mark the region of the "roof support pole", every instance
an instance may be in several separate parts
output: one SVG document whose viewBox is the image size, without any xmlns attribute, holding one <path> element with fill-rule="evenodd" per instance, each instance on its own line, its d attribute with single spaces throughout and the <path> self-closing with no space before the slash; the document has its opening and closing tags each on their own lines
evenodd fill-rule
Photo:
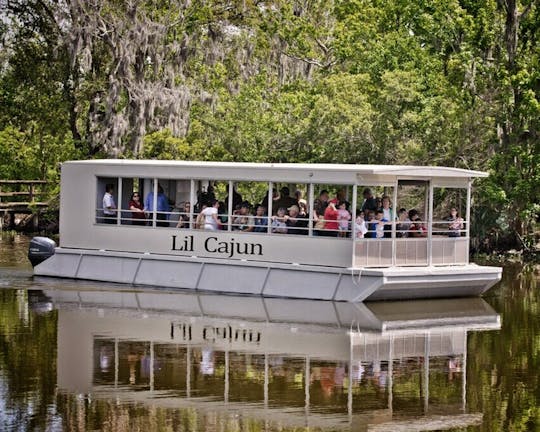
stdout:
<svg viewBox="0 0 540 432">
<path fill-rule="evenodd" d="M 268 221 L 267 227 L 267 231 L 270 235 L 271 231 L 271 220 L 273 209 L 273 187 L 274 185 L 272 181 L 268 181 L 268 200 L 267 219 L 267 223 Z"/>
<path fill-rule="evenodd" d="M 430 179 L 429 183 L 429 187 L 428 210 L 427 218 L 428 226 L 428 237 L 427 248 L 428 262 L 428 266 L 432 266 L 433 259 L 432 254 L 433 247 L 432 249 L 433 227 L 433 208 L 434 190 L 433 183 Z"/>
<path fill-rule="evenodd" d="M 309 183 L 308 188 L 308 196 L 309 208 L 308 213 L 309 211 L 308 218 L 308 234 L 310 237 L 313 236 L 314 216 L 313 209 L 314 211 L 314 187 L 313 183 Z"/>
<path fill-rule="evenodd" d="M 157 213 L 156 214 L 157 208 L 158 188 L 158 179 L 154 177 L 153 182 L 153 200 L 152 207 L 153 205 L 152 220 L 152 225 L 155 229 L 156 225 Z"/>
<path fill-rule="evenodd" d="M 232 216 L 234 211 L 233 206 L 234 181 L 229 181 L 228 194 L 228 204 L 227 202 L 228 212 L 227 219 L 228 231 L 232 231 Z"/>
<path fill-rule="evenodd" d="M 117 225 L 121 225 L 122 213 L 122 204 L 123 200 L 122 195 L 123 188 L 122 181 L 122 177 L 118 177 L 118 191 L 117 212 Z"/>
<path fill-rule="evenodd" d="M 192 229 L 194 228 L 193 223 L 193 219 L 195 203 L 196 199 L 195 188 L 195 180 L 191 178 L 190 183 L 190 202 L 189 223 L 189 228 Z"/>
<path fill-rule="evenodd" d="M 396 178 L 394 182 L 393 191 L 392 206 L 392 210 L 391 214 L 393 219 L 392 221 L 392 266 L 396 266 L 396 239 L 397 237 L 396 228 L 398 212 L 399 209 L 397 201 L 398 193 L 398 179 Z"/>
<path fill-rule="evenodd" d="M 357 185 L 356 182 L 353 186 L 352 191 L 353 197 L 352 195 L 351 222 L 351 236 L 353 240 L 353 255 L 354 253 L 354 242 L 356 239 L 356 226 L 355 222 L 356 218 L 357 200 Z"/>
<path fill-rule="evenodd" d="M 469 259 L 470 237 L 470 230 L 471 210 L 472 200 L 471 196 L 472 192 L 472 181 L 473 180 L 469 179 L 467 187 L 466 210 L 465 232 L 467 240 L 466 243 L 466 254 L 465 259 L 467 264 L 469 263 Z"/>
</svg>

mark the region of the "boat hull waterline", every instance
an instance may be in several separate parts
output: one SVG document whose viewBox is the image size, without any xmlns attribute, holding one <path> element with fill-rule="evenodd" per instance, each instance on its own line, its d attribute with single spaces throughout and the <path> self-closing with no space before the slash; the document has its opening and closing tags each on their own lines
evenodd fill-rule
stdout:
<svg viewBox="0 0 540 432">
<path fill-rule="evenodd" d="M 439 298 L 479 296 L 500 280 L 502 272 L 500 268 L 472 264 L 460 266 L 405 267 L 353 269 L 329 267 L 230 260 L 125 252 L 56 248 L 55 254 L 33 268 L 35 275 L 110 282 L 134 285 L 153 286 L 211 292 L 341 301 L 390 300 L 422 298 Z"/>
</svg>

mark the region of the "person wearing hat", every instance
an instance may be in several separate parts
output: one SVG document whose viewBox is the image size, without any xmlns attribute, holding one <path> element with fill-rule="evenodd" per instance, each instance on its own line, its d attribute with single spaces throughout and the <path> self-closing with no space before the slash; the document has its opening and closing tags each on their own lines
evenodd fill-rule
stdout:
<svg viewBox="0 0 540 432">
<path fill-rule="evenodd" d="M 248 201 L 243 201 L 240 205 L 239 214 L 234 217 L 232 225 L 232 229 L 239 231 L 250 232 L 254 230 L 254 225 L 253 216 L 251 216 L 249 211 L 250 209 L 250 205 Z"/>
<path fill-rule="evenodd" d="M 300 216 L 300 210 L 298 205 L 294 204 L 288 208 L 288 215 L 285 215 L 284 219 L 287 226 L 287 233 L 297 235 L 307 235 L 308 233 L 307 226 L 308 228 L 308 220 L 305 218 Z"/>
</svg>

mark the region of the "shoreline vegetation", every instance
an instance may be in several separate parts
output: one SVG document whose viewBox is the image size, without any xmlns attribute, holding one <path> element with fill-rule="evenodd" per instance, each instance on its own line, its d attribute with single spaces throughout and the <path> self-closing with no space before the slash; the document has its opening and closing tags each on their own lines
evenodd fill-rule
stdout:
<svg viewBox="0 0 540 432">
<path fill-rule="evenodd" d="M 148 0 L 133 2 L 101 1 L 96 9 L 74 0 L 15 0 L 1 4 L 0 80 L 0 179 L 47 179 L 47 199 L 58 197 L 60 163 L 65 160 L 99 158 L 173 159 L 227 161 L 437 165 L 489 171 L 490 177 L 474 183 L 471 246 L 477 253 L 518 250 L 528 254 L 537 254 L 540 239 L 540 55 L 537 49 L 540 38 L 540 8 L 537 2 L 526 0 L 422 2 L 406 1 L 376 2 L 361 0 L 299 2 L 279 0 L 257 2 L 209 0 L 205 2 L 178 0 L 157 4 Z M 40 221 L 39 231 L 57 231 L 57 216 L 54 204 Z"/>
</svg>

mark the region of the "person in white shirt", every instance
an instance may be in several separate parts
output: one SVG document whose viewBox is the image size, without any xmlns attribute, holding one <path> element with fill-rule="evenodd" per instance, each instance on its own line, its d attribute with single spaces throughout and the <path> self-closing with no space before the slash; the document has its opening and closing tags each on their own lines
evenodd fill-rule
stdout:
<svg viewBox="0 0 540 432">
<path fill-rule="evenodd" d="M 216 231 L 219 229 L 220 222 L 218 218 L 218 211 L 219 203 L 216 199 L 210 200 L 210 206 L 205 208 L 200 212 L 205 216 L 204 227 L 205 230 Z"/>
<path fill-rule="evenodd" d="M 110 224 L 116 224 L 116 220 L 117 208 L 112 194 L 114 190 L 114 184 L 106 184 L 106 191 L 103 197 L 103 212 L 104 216 L 103 222 Z"/>
</svg>

